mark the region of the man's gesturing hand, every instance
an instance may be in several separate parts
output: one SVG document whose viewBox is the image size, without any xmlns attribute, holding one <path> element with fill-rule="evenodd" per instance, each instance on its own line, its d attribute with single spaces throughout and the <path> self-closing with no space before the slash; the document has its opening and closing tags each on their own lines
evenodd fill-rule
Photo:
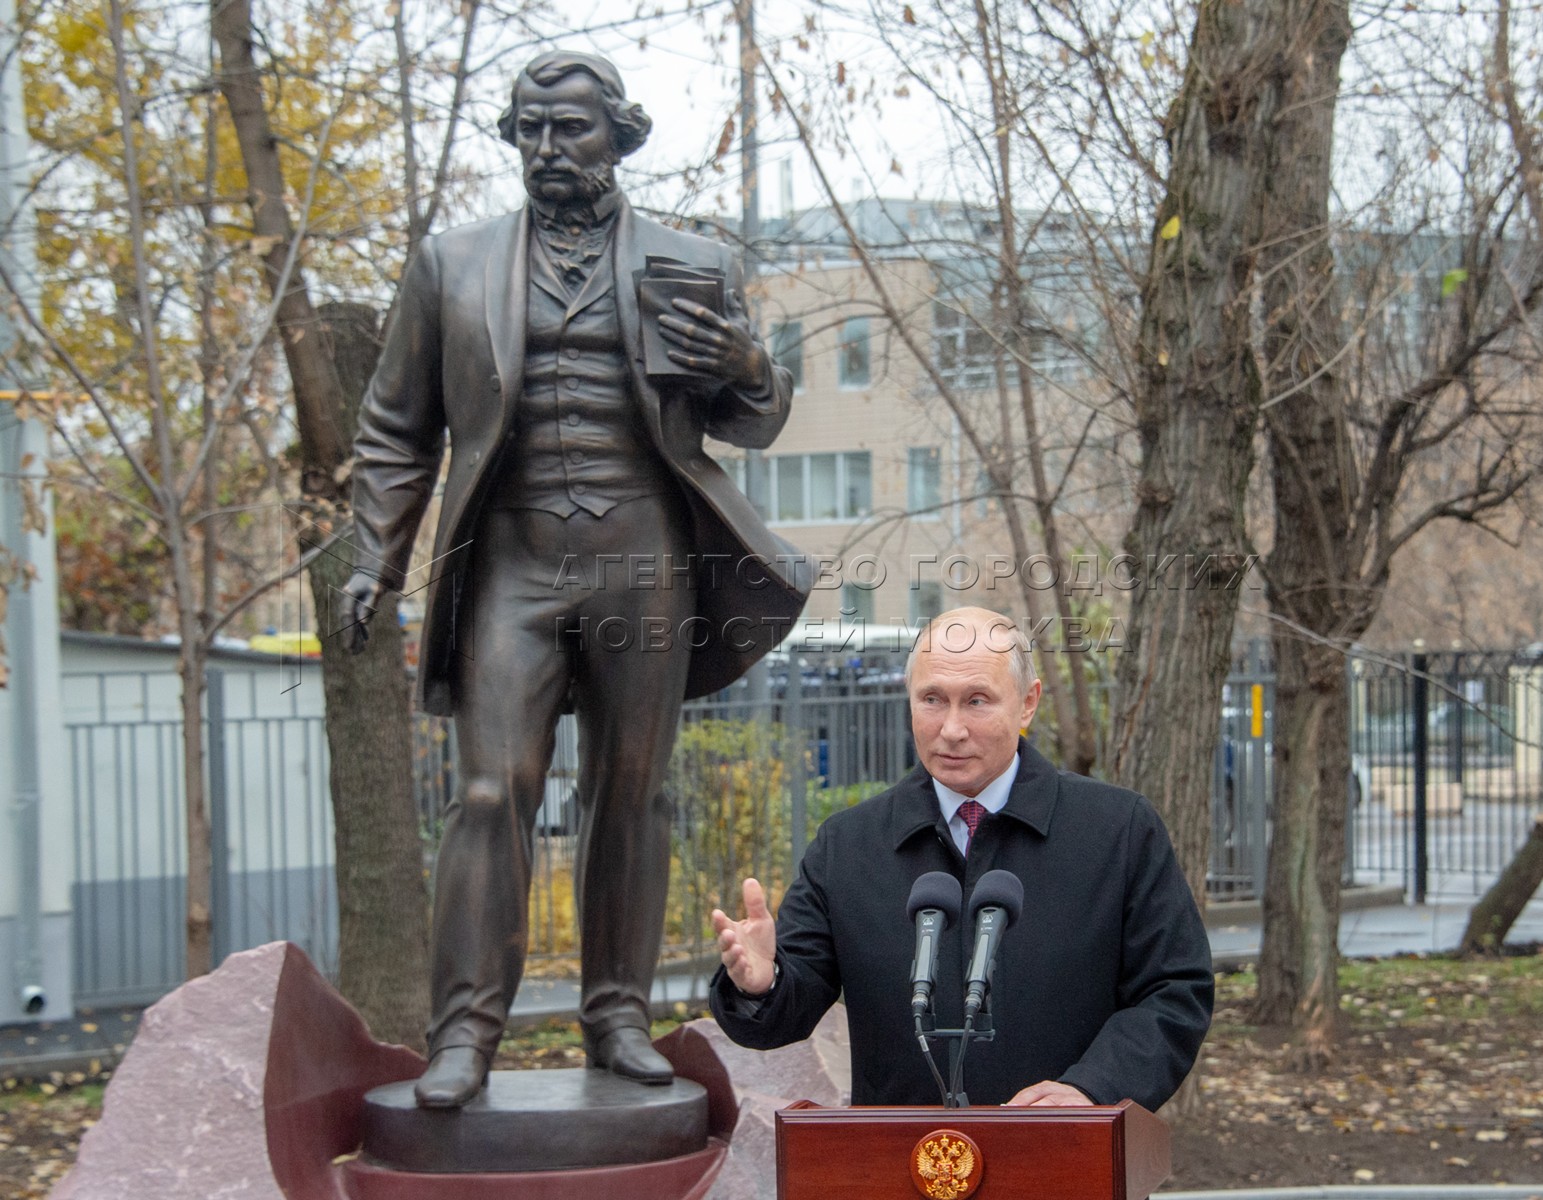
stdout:
<svg viewBox="0 0 1543 1200">
<path fill-rule="evenodd" d="M 723 964 L 732 982 L 743 992 L 750 995 L 762 995 L 773 986 L 776 941 L 774 921 L 767 907 L 764 892 L 757 880 L 748 877 L 742 884 L 745 920 L 733 921 L 721 910 L 715 909 L 711 915 Z"/>
<path fill-rule="evenodd" d="M 1046 1080 L 1023 1089 L 1006 1102 L 1006 1106 L 1069 1107 L 1090 1106 L 1093 1102 L 1089 1097 L 1073 1086 Z"/>
</svg>

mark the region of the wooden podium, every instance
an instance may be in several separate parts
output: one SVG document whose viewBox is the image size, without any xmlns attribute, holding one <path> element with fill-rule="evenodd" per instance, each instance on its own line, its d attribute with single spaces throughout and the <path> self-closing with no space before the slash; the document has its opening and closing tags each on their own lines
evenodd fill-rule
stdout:
<svg viewBox="0 0 1543 1200">
<path fill-rule="evenodd" d="M 1077 1108 L 940 1108 L 879 1107 L 825 1108 L 803 1100 L 775 1114 L 778 1200 L 907 1200 L 919 1196 L 935 1200 L 1144 1200 L 1170 1172 L 1170 1139 L 1167 1124 L 1134 1102 Z"/>
</svg>

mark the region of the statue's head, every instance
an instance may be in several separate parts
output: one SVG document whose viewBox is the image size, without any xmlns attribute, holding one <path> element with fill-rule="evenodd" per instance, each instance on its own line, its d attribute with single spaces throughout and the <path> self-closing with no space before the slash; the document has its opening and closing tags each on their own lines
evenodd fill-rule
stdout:
<svg viewBox="0 0 1543 1200">
<path fill-rule="evenodd" d="M 554 51 L 537 57 L 516 77 L 509 106 L 498 120 L 499 135 L 521 152 L 527 189 L 533 197 L 561 204 L 579 198 L 592 201 L 614 187 L 614 165 L 643 145 L 653 124 L 640 105 L 627 101 L 621 78 L 613 64 L 598 56 L 575 52 Z"/>
</svg>

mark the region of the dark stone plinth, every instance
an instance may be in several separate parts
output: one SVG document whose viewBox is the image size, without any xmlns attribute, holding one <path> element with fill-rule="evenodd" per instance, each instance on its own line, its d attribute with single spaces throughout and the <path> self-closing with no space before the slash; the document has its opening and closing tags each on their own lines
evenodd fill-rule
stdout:
<svg viewBox="0 0 1543 1200">
<path fill-rule="evenodd" d="M 397 1171 L 356 1158 L 340 1167 L 342 1191 L 347 1200 L 705 1200 L 727 1153 L 727 1144 L 714 1136 L 702 1152 L 656 1162 L 574 1170 L 476 1174 L 433 1174 Z"/>
<path fill-rule="evenodd" d="M 363 1145 L 365 1156 L 379 1164 L 407 1171 L 473 1173 L 547 1171 L 650 1162 L 701 1152 L 708 1146 L 708 1092 L 698 1083 L 678 1078 L 668 1086 L 650 1086 L 619 1078 L 609 1072 L 583 1068 L 566 1070 L 493 1071 L 483 1092 L 460 1109 L 425 1109 L 416 1105 L 411 1082 L 382 1085 L 364 1096 Z"/>
</svg>

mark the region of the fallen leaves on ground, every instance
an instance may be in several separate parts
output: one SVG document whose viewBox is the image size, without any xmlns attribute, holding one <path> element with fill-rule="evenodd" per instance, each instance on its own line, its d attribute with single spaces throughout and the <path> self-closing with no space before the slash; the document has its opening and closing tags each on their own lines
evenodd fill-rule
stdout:
<svg viewBox="0 0 1543 1200">
<path fill-rule="evenodd" d="M 1333 1063 L 1319 1075 L 1293 1072 L 1289 1031 L 1250 1025 L 1247 1012 L 1255 981 L 1248 973 L 1220 977 L 1215 1025 L 1202 1054 L 1202 1111 L 1175 1127 L 1173 1189 L 1365 1184 L 1539 1184 L 1543 1194 L 1543 959 L 1535 954 L 1486 963 L 1414 958 L 1345 964 L 1342 1027 Z"/>
<path fill-rule="evenodd" d="M 1406 958 L 1345 964 L 1343 1026 L 1333 1063 L 1321 1074 L 1292 1072 L 1287 1032 L 1248 1023 L 1254 979 L 1245 973 L 1220 977 L 1216 1021 L 1202 1054 L 1202 1112 L 1174 1123 L 1173 1176 L 1164 1190 L 1274 1186 L 1535 1183 L 1543 1200 L 1543 957 L 1535 953 L 1490 963 Z M 0 1094 L 0 1197 L 42 1200 L 74 1160 L 80 1138 L 100 1114 L 104 1074 L 53 1076 L 39 1084 L 6 1083 Z M 573 1067 L 584 1061 L 575 1025 L 555 1023 L 506 1038 L 495 1063 L 500 1069 Z"/>
<path fill-rule="evenodd" d="M 45 1197 L 73 1162 L 82 1136 L 99 1117 L 103 1087 L 99 1081 L 88 1082 L 84 1075 L 54 1076 L 38 1084 L 23 1086 L 8 1083 L 0 1096 L 0 1195 L 12 1200 L 30 1200 Z"/>
</svg>

